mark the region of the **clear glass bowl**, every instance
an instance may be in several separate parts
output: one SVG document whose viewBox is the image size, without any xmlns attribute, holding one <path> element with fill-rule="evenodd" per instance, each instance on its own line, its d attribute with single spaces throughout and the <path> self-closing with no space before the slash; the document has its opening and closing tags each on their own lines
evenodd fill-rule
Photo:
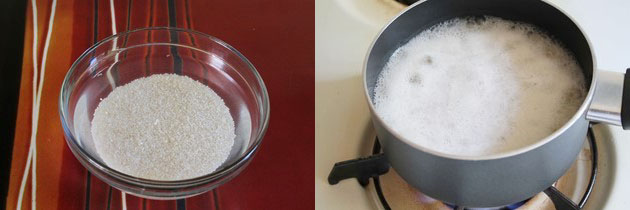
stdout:
<svg viewBox="0 0 630 210">
<path fill-rule="evenodd" d="M 63 81 L 59 102 L 59 110 L 67 144 L 77 159 L 93 174 L 112 186 L 126 192 L 142 197 L 154 199 L 177 199 L 191 196 L 208 191 L 230 180 L 240 173 L 251 160 L 262 140 L 268 124 L 269 114 L 269 99 L 264 83 L 254 67 L 244 56 L 231 46 L 216 38 L 196 31 L 174 28 L 146 28 L 117 34 L 99 42 L 87 50 L 74 62 Z M 228 159 L 215 172 L 192 179 L 171 181 L 149 180 L 128 175 L 107 166 L 96 152 L 90 130 L 94 111 L 101 99 L 106 97 L 115 87 L 120 86 L 142 77 L 165 73 L 173 73 L 190 77 L 212 88 L 224 101 L 229 108 L 235 123 L 236 138 Z"/>
</svg>

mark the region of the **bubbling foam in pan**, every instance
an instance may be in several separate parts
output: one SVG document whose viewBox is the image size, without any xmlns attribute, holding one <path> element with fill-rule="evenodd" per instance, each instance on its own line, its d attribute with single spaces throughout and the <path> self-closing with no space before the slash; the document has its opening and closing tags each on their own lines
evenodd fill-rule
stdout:
<svg viewBox="0 0 630 210">
<path fill-rule="evenodd" d="M 374 102 L 375 110 L 388 126 L 403 137 L 427 148 L 447 154 L 467 156 L 479 156 L 496 154 L 513 150 L 530 145 L 548 136 L 561 127 L 575 114 L 586 95 L 585 81 L 580 67 L 572 55 L 560 44 L 532 25 L 505 20 L 494 17 L 454 19 L 435 26 L 421 33 L 395 51 L 379 76 L 375 89 Z"/>
</svg>

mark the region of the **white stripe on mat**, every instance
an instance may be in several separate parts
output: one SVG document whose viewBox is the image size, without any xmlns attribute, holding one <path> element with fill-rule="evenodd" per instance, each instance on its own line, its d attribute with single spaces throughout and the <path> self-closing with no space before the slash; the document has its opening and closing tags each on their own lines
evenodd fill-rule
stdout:
<svg viewBox="0 0 630 210">
<path fill-rule="evenodd" d="M 44 82 L 45 72 L 45 67 L 48 49 L 53 26 L 56 9 L 56 0 L 53 0 L 51 8 L 51 14 L 48 25 L 48 31 L 46 37 L 41 64 L 41 71 L 39 77 L 39 85 L 38 83 L 37 48 L 38 40 L 37 13 L 36 0 L 31 0 L 31 4 L 33 17 L 33 82 L 32 123 L 31 136 L 29 150 L 27 157 L 27 160 L 20 187 L 16 209 L 20 210 L 22 207 L 23 196 L 28 175 L 28 168 L 32 169 L 31 174 L 31 180 L 32 184 L 31 193 L 31 209 L 36 209 L 36 189 L 37 185 L 36 178 L 36 163 L 37 158 L 36 141 L 40 106 L 41 102 L 41 94 Z"/>
<path fill-rule="evenodd" d="M 34 109 L 36 101 L 37 77 L 38 73 L 37 69 L 37 50 L 38 38 L 37 15 L 37 9 L 35 0 L 31 0 L 32 19 L 33 31 L 32 56 L 33 65 L 32 98 L 32 109 Z M 18 195 L 18 199 L 16 205 L 16 210 L 22 210 L 22 201 L 29 169 L 31 165 L 32 155 L 33 150 L 32 149 L 33 142 L 31 136 L 31 142 L 28 151 L 26 163 L 23 174 Z M 35 113 L 33 110 L 31 120 L 32 120 L 31 125 L 36 124 L 34 123 L 35 117 Z M 32 125 L 31 132 L 32 136 L 34 127 Z"/>
<path fill-rule="evenodd" d="M 40 74 L 38 83 L 38 69 L 37 60 L 38 38 L 37 9 L 36 0 L 31 0 L 31 5 L 33 17 L 33 48 L 32 52 L 33 68 L 33 72 L 32 123 L 30 145 L 25 168 L 23 174 L 20 186 L 16 208 L 18 210 L 22 209 L 23 194 L 24 194 L 29 167 L 32 171 L 31 182 L 32 182 L 31 203 L 31 209 L 36 209 L 36 177 L 36 141 L 40 106 L 41 102 L 41 94 L 43 87 L 45 75 L 45 70 L 48 50 L 53 27 L 54 20 L 56 9 L 56 0 L 53 0 L 51 10 L 51 15 L 49 19 L 47 35 L 44 47 Z M 110 10 L 112 21 L 112 33 L 116 35 L 116 26 L 114 6 L 113 0 L 110 0 Z M 126 201 L 125 194 L 123 191 L 122 196 L 122 206 L 123 210 L 126 210 Z M 108 78 L 113 87 L 114 83 L 111 75 L 111 71 L 108 71 Z M 117 40 L 114 40 L 114 48 L 117 48 Z M 118 54 L 116 54 L 115 61 L 116 63 L 118 60 Z M 31 168 L 31 163 L 33 167 Z"/>
<path fill-rule="evenodd" d="M 106 72 L 106 76 L 109 82 L 112 89 L 115 88 L 115 83 L 114 79 L 112 75 L 112 71 L 111 70 L 116 63 L 118 63 L 119 59 L 119 53 L 115 53 L 115 59 L 114 64 L 110 66 Z M 112 34 L 116 34 L 117 33 L 116 24 L 115 12 L 114 1 L 110 0 L 110 9 L 112 28 Z M 116 49 L 117 49 L 117 42 L 118 38 L 114 38 L 116 39 L 113 39 L 112 51 Z"/>
<path fill-rule="evenodd" d="M 126 201 L 126 193 L 125 193 L 121 191 L 122 210 L 127 210 Z"/>
</svg>

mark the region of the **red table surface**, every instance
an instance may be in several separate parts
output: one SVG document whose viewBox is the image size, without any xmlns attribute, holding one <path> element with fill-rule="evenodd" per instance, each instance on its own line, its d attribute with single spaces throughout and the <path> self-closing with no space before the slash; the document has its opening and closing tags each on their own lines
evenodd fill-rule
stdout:
<svg viewBox="0 0 630 210">
<path fill-rule="evenodd" d="M 171 0 L 114 0 L 117 32 L 152 26 L 173 26 L 197 30 L 224 40 L 245 55 L 257 68 L 267 86 L 270 98 L 271 118 L 267 133 L 257 154 L 251 163 L 238 177 L 214 190 L 181 202 L 148 200 L 128 195 L 126 199 L 127 209 L 194 209 L 314 209 L 314 114 L 314 1 L 301 1 L 279 0 L 274 1 L 248 0 L 235 1 Z M 112 19 L 110 13 L 110 0 L 58 0 L 46 66 L 37 135 L 37 209 L 121 209 L 121 193 L 93 176 L 76 160 L 65 143 L 57 108 L 57 101 L 62 80 L 73 61 L 85 50 L 95 42 L 112 34 Z M 31 133 L 33 69 L 32 61 L 33 31 L 31 8 L 28 4 L 19 103 L 6 209 L 15 209 L 20 185 L 26 161 Z M 42 59 L 44 43 L 53 0 L 38 0 L 38 64 Z M 30 209 L 31 188 L 30 171 L 22 204 L 24 209 Z"/>
</svg>

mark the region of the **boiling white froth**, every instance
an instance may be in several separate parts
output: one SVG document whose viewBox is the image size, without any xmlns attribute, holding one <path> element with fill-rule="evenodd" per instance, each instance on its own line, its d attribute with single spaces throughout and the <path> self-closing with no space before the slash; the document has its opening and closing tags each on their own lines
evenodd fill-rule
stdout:
<svg viewBox="0 0 630 210">
<path fill-rule="evenodd" d="M 585 81 L 577 62 L 560 44 L 531 25 L 513 22 L 493 17 L 485 17 L 485 20 L 473 19 L 454 19 L 436 26 L 419 34 L 397 50 L 391 57 L 379 77 L 375 90 L 374 103 L 376 111 L 386 124 L 396 132 L 420 145 L 442 153 L 467 156 L 478 156 L 496 154 L 521 148 L 539 141 L 561 127 L 575 114 L 586 96 Z"/>
</svg>

